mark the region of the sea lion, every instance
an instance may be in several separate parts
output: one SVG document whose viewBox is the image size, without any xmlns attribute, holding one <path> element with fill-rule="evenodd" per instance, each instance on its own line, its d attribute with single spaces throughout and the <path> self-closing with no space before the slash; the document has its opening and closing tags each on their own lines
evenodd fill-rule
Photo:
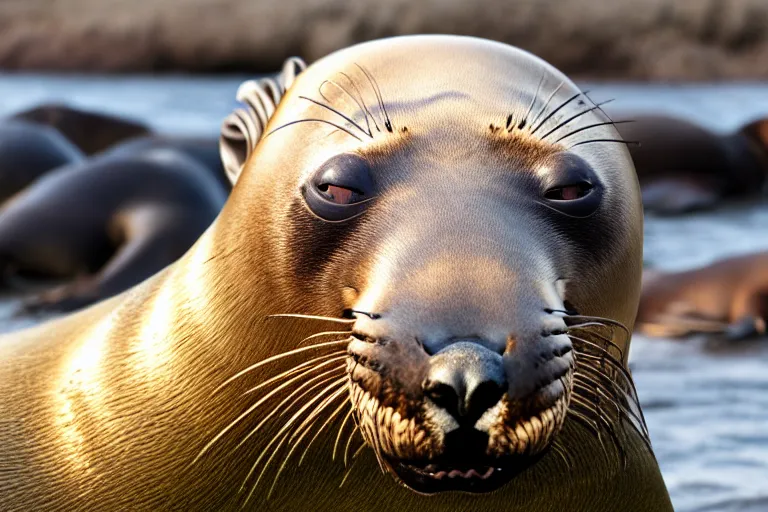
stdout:
<svg viewBox="0 0 768 512">
<path fill-rule="evenodd" d="M 154 134 L 128 140 L 106 150 L 110 155 L 126 155 L 153 149 L 169 148 L 186 154 L 204 165 L 219 182 L 226 191 L 231 191 L 231 183 L 225 174 L 219 151 L 219 138 L 194 137 Z"/>
<path fill-rule="evenodd" d="M 25 302 L 25 310 L 72 310 L 118 293 L 142 281 L 184 254 L 215 217 L 226 199 L 226 192 L 200 163 L 180 152 L 165 148 L 125 154 L 96 156 L 84 162 L 63 167 L 45 176 L 19 194 L 0 211 L 0 260 L 4 274 L 24 274 L 57 279 L 70 279 L 74 281 L 31 298 Z"/>
<path fill-rule="evenodd" d="M 45 104 L 14 114 L 11 119 L 19 119 L 51 127 L 57 130 L 89 156 L 102 151 L 122 141 L 149 134 L 151 130 L 147 126 L 140 122 L 126 118 L 54 103 Z"/>
<path fill-rule="evenodd" d="M 676 337 L 696 333 L 720 335 L 735 339 L 765 334 L 768 317 L 768 253 L 763 252 L 724 259 L 704 267 L 682 272 L 650 272 L 644 279 L 637 321 L 639 330 L 645 334 L 653 336 Z"/>
<path fill-rule="evenodd" d="M 0 203 L 5 201 L 43 175 L 51 170 L 64 165 L 82 161 L 84 157 L 83 153 L 55 130 L 47 127 L 21 121 L 5 121 L 0 123 Z"/>
<path fill-rule="evenodd" d="M 724 199 L 749 196 L 762 192 L 768 175 L 768 127 L 766 120 L 756 120 L 727 135 L 715 133 L 693 122 L 665 115 L 644 114 L 639 115 L 623 114 L 621 118 L 627 118 L 633 122 L 615 124 L 624 139 L 638 143 L 629 146 L 641 187 L 643 202 L 646 211 L 668 214 L 711 208 Z"/>
<path fill-rule="evenodd" d="M 497 42 L 457 36 L 409 36 L 365 43 L 331 54 L 297 76 L 293 61 L 279 82 L 247 83 L 240 92 L 248 107 L 233 114 L 222 129 L 222 157 L 235 186 L 219 217 L 183 258 L 130 291 L 76 314 L 0 340 L 0 462 L 0 490 L 5 508 L 259 510 L 505 510 L 672 511 L 625 362 L 641 284 L 642 208 L 630 157 L 609 120 L 559 71 L 527 52 Z"/>
</svg>

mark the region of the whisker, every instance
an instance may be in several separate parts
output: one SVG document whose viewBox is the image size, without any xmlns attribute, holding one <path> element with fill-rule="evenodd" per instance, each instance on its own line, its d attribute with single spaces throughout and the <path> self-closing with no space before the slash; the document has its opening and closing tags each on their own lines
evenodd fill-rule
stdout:
<svg viewBox="0 0 768 512">
<path fill-rule="evenodd" d="M 562 121 L 544 135 L 540 137 L 540 140 L 544 140 L 550 135 L 569 123 L 574 120 L 588 113 L 600 108 L 603 104 L 604 105 L 614 100 L 608 100 L 581 111 L 578 113 Z"/>
<path fill-rule="evenodd" d="M 309 374 L 324 367 L 328 365 L 347 358 L 346 352 L 342 355 L 337 356 L 322 362 L 320 362 L 300 374 L 296 379 L 304 378 Z M 264 384 L 260 384 L 256 386 L 247 390 L 243 394 L 243 396 L 247 395 L 252 394 L 262 388 Z M 342 366 L 338 366 L 328 371 L 338 371 L 344 367 L 343 365 Z"/>
<path fill-rule="evenodd" d="M 617 451 L 624 467 L 626 464 L 626 455 L 623 449 L 616 433 L 613 425 L 605 416 L 600 407 L 599 402 L 600 398 L 597 392 L 597 387 L 593 390 L 578 381 L 574 381 L 574 388 L 580 388 L 589 391 L 594 391 L 596 401 L 595 405 L 598 419 L 608 433 L 611 437 L 614 443 L 614 447 Z"/>
<path fill-rule="evenodd" d="M 336 458 L 336 454 L 341 436 L 347 422 L 352 414 L 354 409 L 350 408 L 350 410 L 344 418 L 341 424 L 337 435 L 332 454 L 332 459 L 334 462 Z"/>
<path fill-rule="evenodd" d="M 254 370 L 268 364 L 290 356 L 305 352 L 311 350 L 315 350 L 340 344 L 349 343 L 348 339 L 319 343 L 295 349 L 272 356 L 242 370 L 228 379 L 215 390 L 218 390 L 227 385 L 233 381 Z M 346 350 L 341 350 L 334 353 L 346 353 Z"/>
<path fill-rule="evenodd" d="M 302 439 L 312 430 L 308 427 L 291 447 L 288 453 L 284 459 L 275 477 L 269 494 L 271 495 L 273 489 L 277 481 L 284 470 L 293 453 L 300 444 Z M 321 402 L 321 410 L 334 401 L 333 399 L 337 398 L 347 391 L 345 387 L 342 387 L 331 395 L 332 400 L 329 402 L 327 397 L 322 403 Z M 294 435 L 298 432 L 301 426 L 295 431 Z M 294 436 L 291 436 L 290 442 L 292 442 Z M 324 407 L 322 404 L 326 404 Z"/>
<path fill-rule="evenodd" d="M 316 105 L 326 109 L 336 114 L 357 128 L 363 133 L 368 136 L 372 138 L 372 134 L 361 127 L 357 122 L 353 120 L 349 117 L 338 110 L 328 105 L 305 96 L 299 96 L 299 98 L 306 100 Z"/>
<path fill-rule="evenodd" d="M 541 121 L 529 134 L 533 135 L 550 119 L 558 112 L 563 108 L 583 94 L 582 92 L 578 92 L 578 93 L 572 96 L 568 99 L 562 103 L 545 117 Z"/>
<path fill-rule="evenodd" d="M 577 365 L 577 372 L 590 371 L 596 373 L 613 384 L 619 385 L 595 369 L 585 364 Z M 610 367 L 617 370 L 622 377 L 627 386 L 631 386 L 631 379 L 629 379 L 627 374 L 621 371 L 621 366 L 614 363 L 611 363 Z M 606 363 L 604 359 L 600 357 L 585 353 L 580 353 L 578 357 L 595 360 L 602 364 Z M 637 396 L 634 392 L 634 387 L 630 387 L 630 390 L 621 390 L 630 395 L 633 400 Z M 607 372 L 607 369 L 602 370 Z"/>
<path fill-rule="evenodd" d="M 339 323 L 348 324 L 356 323 L 356 319 L 348 319 L 316 315 L 296 314 L 291 314 L 286 313 L 282 314 L 276 314 L 268 315 L 267 318 L 293 318 L 315 320 L 319 320 Z"/>
<path fill-rule="evenodd" d="M 286 403 L 296 396 L 299 399 L 304 397 L 319 387 L 324 385 L 328 385 L 320 394 L 325 394 L 330 386 L 328 383 L 339 377 L 334 374 L 339 369 L 332 369 L 317 376 L 309 380 L 293 391 L 278 404 L 239 442 L 233 450 L 235 452 L 263 427 L 274 415 L 283 416 L 292 408 L 295 403 L 288 407 L 284 407 Z M 310 384 L 314 384 L 311 387 L 307 388 Z M 318 383 L 318 379 L 322 379 Z"/>
<path fill-rule="evenodd" d="M 600 443 L 604 453 L 607 458 L 607 454 L 600 430 L 599 426 L 594 420 L 589 418 L 584 414 L 571 407 L 568 411 L 574 418 L 588 428 L 596 437 Z M 580 405 L 593 414 L 597 414 L 597 412 L 594 408 L 594 404 L 588 402 L 578 395 L 574 393 L 571 397 L 572 404 Z"/>
<path fill-rule="evenodd" d="M 279 436 L 284 435 L 280 444 L 289 438 L 290 431 L 289 429 L 294 422 L 310 407 L 318 400 L 323 397 L 324 393 L 320 393 L 314 398 L 309 401 L 287 421 L 276 435 Z M 254 486 L 258 486 L 259 482 L 265 473 L 267 469 L 278 452 L 279 446 L 277 447 L 273 453 L 273 454 L 267 461 Z M 337 386 L 347 382 L 347 378 L 346 376 L 333 383 Z M 267 500 L 271 495 L 277 480 L 277 478 L 276 478 L 268 493 Z M 332 389 L 331 385 L 329 387 L 328 388 Z M 279 472 L 277 476 L 279 477 Z"/>
<path fill-rule="evenodd" d="M 566 335 L 584 343 L 596 349 L 604 352 L 617 361 L 623 361 L 623 352 L 619 346 L 612 342 L 608 341 L 608 338 L 603 339 L 598 333 L 583 329 L 574 329 L 572 330 L 580 331 L 584 330 L 586 334 L 594 336 L 608 344 L 608 348 L 613 348 L 618 352 L 618 356 L 615 356 L 608 351 L 607 348 L 601 346 L 595 343 L 585 339 L 572 333 L 570 328 L 566 334 Z"/>
<path fill-rule="evenodd" d="M 361 446 L 355 452 L 352 457 L 353 461 L 351 466 L 346 470 L 339 487 L 340 488 L 343 486 L 351 472 L 357 460 L 357 456 L 359 455 L 366 445 L 364 441 Z"/>
<path fill-rule="evenodd" d="M 353 430 L 349 436 L 349 437 L 346 444 L 344 452 L 344 467 L 346 468 L 348 465 L 348 454 L 351 443 L 353 439 L 359 428 L 356 424 Z"/>
<path fill-rule="evenodd" d="M 604 342 L 618 351 L 622 360 L 623 360 L 625 355 L 624 350 L 622 347 L 611 339 L 593 330 L 589 329 L 589 327 L 603 327 L 611 330 L 611 336 L 614 332 L 612 326 L 596 322 L 586 322 L 588 323 L 569 325 L 568 328 L 568 333 L 572 330 L 583 331 L 595 337 Z"/>
<path fill-rule="evenodd" d="M 358 98 L 351 93 L 345 87 L 333 80 L 328 79 L 323 81 L 320 85 L 318 91 L 323 98 L 327 101 L 329 101 L 322 91 L 322 87 L 327 83 L 335 86 L 354 101 L 358 107 L 359 111 L 363 112 L 365 119 L 368 133 L 373 134 L 370 126 L 370 122 L 372 119 L 376 128 L 380 133 L 380 130 L 373 116 L 370 112 L 357 86 L 349 77 L 346 73 L 340 72 L 341 75 L 345 77 L 356 91 L 358 95 Z"/>
<path fill-rule="evenodd" d="M 355 90 L 361 102 L 366 113 L 366 117 L 370 116 L 371 121 L 373 121 L 374 125 L 379 132 L 381 131 L 376 121 L 375 117 L 370 110 L 367 105 L 365 101 L 364 97 L 357 84 L 347 73 L 343 72 L 338 72 L 345 77 L 350 84 Z"/>
<path fill-rule="evenodd" d="M 577 381 L 583 381 L 590 384 L 594 387 L 594 391 L 602 396 L 610 404 L 614 406 L 619 417 L 623 415 L 629 419 L 633 419 L 633 424 L 637 423 L 640 431 L 644 438 L 648 438 L 649 434 L 646 426 L 644 420 L 637 416 L 633 410 L 619 403 L 605 391 L 604 387 L 592 377 L 584 373 L 578 372 L 575 376 L 574 387 Z M 611 383 L 605 376 L 593 371 L 592 374 L 601 376 L 604 382 Z M 589 390 L 588 388 L 582 388 Z"/>
<path fill-rule="evenodd" d="M 323 397 L 323 394 L 319 394 L 310 400 L 286 422 L 283 426 L 273 437 L 266 447 L 262 451 L 258 458 L 251 468 L 242 485 L 241 490 L 243 489 L 247 481 L 253 473 L 272 445 L 279 439 L 280 441 L 265 464 L 250 492 L 246 501 L 248 501 L 261 480 L 272 461 L 279 451 L 283 444 L 289 437 L 289 428 L 304 411 Z M 336 381 L 337 385 L 346 382 L 347 377 L 345 376 Z"/>
<path fill-rule="evenodd" d="M 536 98 L 537 98 L 539 93 L 545 77 L 545 73 L 542 73 L 535 92 L 532 98 L 528 108 L 526 112 L 517 126 L 517 130 L 518 129 L 522 130 L 526 125 L 528 117 L 531 113 L 535 103 Z M 508 130 L 511 131 L 514 126 Z"/>
<path fill-rule="evenodd" d="M 630 339 L 632 334 L 626 326 L 620 322 L 612 319 L 601 317 L 590 316 L 584 315 L 569 315 L 565 320 L 582 320 L 588 322 L 598 322 L 611 325 L 617 327 L 623 331 L 626 335 L 626 339 Z"/>
<path fill-rule="evenodd" d="M 307 416 L 303 422 L 299 426 L 291 438 L 291 442 L 307 425 L 307 430 L 310 430 L 314 423 L 319 417 L 320 413 L 336 399 L 341 396 L 341 392 L 346 388 L 342 388 L 339 392 L 335 393 L 328 397 L 322 402 L 312 411 Z"/>
<path fill-rule="evenodd" d="M 223 429 L 210 441 L 209 441 L 193 460 L 192 464 L 196 463 L 213 445 L 243 419 L 249 415 L 278 392 L 290 385 L 297 380 L 302 378 L 304 375 L 299 375 L 282 384 L 263 397 L 241 414 Z M 307 383 L 302 384 L 307 386 Z"/>
<path fill-rule="evenodd" d="M 327 124 L 347 133 L 347 134 L 361 142 L 363 142 L 361 138 L 357 136 L 349 130 L 335 123 L 323 119 L 311 118 L 306 119 L 302 119 L 289 122 L 275 128 L 265 135 L 264 138 L 266 138 L 270 136 L 276 132 L 285 128 L 297 124 L 307 122 L 317 122 Z"/>
<path fill-rule="evenodd" d="M 632 381 L 631 375 L 622 362 L 621 355 L 617 358 L 606 349 L 597 344 L 586 339 L 572 334 L 568 334 L 569 337 L 598 351 L 604 356 L 608 357 L 612 367 L 614 367 L 620 372 L 627 382 L 629 385 Z M 590 356 L 587 353 L 578 355 Z"/>
<path fill-rule="evenodd" d="M 552 91 L 544 103 L 542 107 L 534 118 L 529 125 L 530 126 L 534 125 L 538 120 L 544 113 L 552 100 L 563 86 L 566 83 L 563 81 Z"/>
<path fill-rule="evenodd" d="M 368 79 L 373 89 L 378 101 L 380 107 L 385 117 L 385 127 L 391 134 L 393 130 L 390 119 L 387 112 L 380 89 L 377 82 L 369 72 L 364 67 L 357 63 L 354 63 L 365 75 Z"/>
<path fill-rule="evenodd" d="M 307 337 L 300 341 L 297 345 L 300 346 L 309 340 L 321 337 L 333 335 L 340 335 L 347 334 L 347 335 L 351 334 L 351 331 L 328 331 L 324 332 L 317 333 Z"/>
<path fill-rule="evenodd" d="M 630 123 L 635 121 L 629 120 L 623 120 L 619 121 L 609 121 L 591 124 L 577 129 L 564 135 L 557 139 L 554 143 L 558 143 L 563 140 L 576 134 L 584 131 L 588 129 L 594 128 L 602 126 L 611 125 Z"/>
<path fill-rule="evenodd" d="M 607 138 L 603 139 L 592 139 L 576 143 L 570 146 L 568 149 L 571 149 L 578 146 L 586 144 L 597 143 L 619 143 L 627 145 L 639 145 L 639 141 L 627 141 L 620 139 L 612 139 Z"/>
<path fill-rule="evenodd" d="M 273 383 L 300 373 L 304 376 L 316 370 L 319 367 L 311 367 L 313 365 L 331 357 L 335 358 L 332 360 L 339 360 L 347 357 L 346 352 L 341 352 L 341 356 L 339 352 L 333 352 L 307 361 L 293 368 L 268 379 L 249 390 L 248 393 L 253 392 L 266 386 Z"/>
<path fill-rule="evenodd" d="M 559 444 L 559 437 L 552 443 L 551 448 L 564 462 L 569 471 L 573 471 L 573 466 L 567 451 Z"/>
<path fill-rule="evenodd" d="M 307 445 L 304 452 L 303 452 L 298 465 L 301 466 L 307 454 L 310 447 L 317 438 L 321 432 L 325 429 L 349 402 L 349 398 L 346 399 L 326 420 L 320 427 Z"/>
<path fill-rule="evenodd" d="M 300 425 L 294 429 L 294 431 L 289 440 L 292 446 L 289 456 L 298 447 L 305 436 L 311 432 L 316 422 L 320 420 L 320 414 L 336 400 L 341 397 L 347 390 L 343 385 L 327 397 L 311 411 Z M 345 402 L 343 399 L 342 406 Z"/>
</svg>

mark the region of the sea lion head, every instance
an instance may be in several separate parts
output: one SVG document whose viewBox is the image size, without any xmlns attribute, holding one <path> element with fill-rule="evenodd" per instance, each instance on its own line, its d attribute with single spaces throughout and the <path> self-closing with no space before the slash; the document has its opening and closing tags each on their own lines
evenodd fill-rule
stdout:
<svg viewBox="0 0 768 512">
<path fill-rule="evenodd" d="M 274 112 L 263 112 L 268 121 L 258 144 L 242 147 L 251 135 L 234 136 L 231 128 L 221 142 L 236 183 L 233 193 L 239 216 L 262 217 L 257 238 L 269 229 L 270 248 L 262 271 L 271 284 L 275 303 L 302 313 L 349 319 L 351 331 L 343 335 L 346 351 L 346 386 L 356 424 L 384 469 L 409 488 L 425 493 L 452 490 L 482 492 L 496 489 L 552 447 L 574 407 L 588 408 L 588 381 L 612 397 L 623 370 L 637 303 L 641 268 L 642 214 L 636 177 L 628 152 L 605 113 L 560 72 L 531 54 L 502 44 L 466 37 L 412 36 L 362 44 L 321 59 L 295 78 Z M 579 373 L 581 364 L 597 367 L 594 375 Z M 609 374 L 599 368 L 600 361 L 614 369 Z"/>
</svg>

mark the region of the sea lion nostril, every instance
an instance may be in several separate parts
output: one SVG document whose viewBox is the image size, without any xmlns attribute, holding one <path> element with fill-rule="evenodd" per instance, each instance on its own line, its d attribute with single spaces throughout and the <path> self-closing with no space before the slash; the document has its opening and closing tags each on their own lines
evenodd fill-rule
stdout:
<svg viewBox="0 0 768 512">
<path fill-rule="evenodd" d="M 451 415 L 456 416 L 458 413 L 460 399 L 456 391 L 451 385 L 426 379 L 422 385 L 424 393 L 438 406 L 448 411 Z"/>
<path fill-rule="evenodd" d="M 429 371 L 422 387 L 425 394 L 438 406 L 444 409 L 462 424 L 474 424 L 486 410 L 493 406 L 501 399 L 507 388 L 506 375 L 504 370 L 502 356 L 478 344 L 469 342 L 457 342 L 447 347 L 431 358 Z"/>
<path fill-rule="evenodd" d="M 482 413 L 494 406 L 502 397 L 506 391 L 507 387 L 506 382 L 500 383 L 491 380 L 480 383 L 468 397 L 466 408 L 468 416 L 482 416 Z"/>
</svg>

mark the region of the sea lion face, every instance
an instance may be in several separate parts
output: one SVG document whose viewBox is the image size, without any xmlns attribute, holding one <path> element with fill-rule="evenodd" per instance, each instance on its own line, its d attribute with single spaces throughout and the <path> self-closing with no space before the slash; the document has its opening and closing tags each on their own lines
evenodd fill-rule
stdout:
<svg viewBox="0 0 768 512">
<path fill-rule="evenodd" d="M 605 317 L 632 326 L 640 269 L 641 217 L 636 181 L 628 155 L 606 117 L 562 75 L 533 56 L 506 46 L 467 38 L 423 37 L 398 39 L 362 45 L 322 60 L 299 76 L 270 123 L 243 179 L 251 181 L 239 191 L 269 188 L 273 215 L 292 219 L 273 234 L 283 256 L 278 266 L 280 293 L 297 296 L 296 304 L 323 314 L 355 318 L 348 347 L 347 372 L 352 414 L 367 444 L 373 448 L 382 467 L 407 486 L 422 493 L 455 490 L 482 492 L 493 490 L 533 462 L 556 441 L 574 392 L 575 355 L 569 330 L 572 310 Z M 289 153 L 295 180 L 275 180 L 258 169 Z"/>
</svg>

